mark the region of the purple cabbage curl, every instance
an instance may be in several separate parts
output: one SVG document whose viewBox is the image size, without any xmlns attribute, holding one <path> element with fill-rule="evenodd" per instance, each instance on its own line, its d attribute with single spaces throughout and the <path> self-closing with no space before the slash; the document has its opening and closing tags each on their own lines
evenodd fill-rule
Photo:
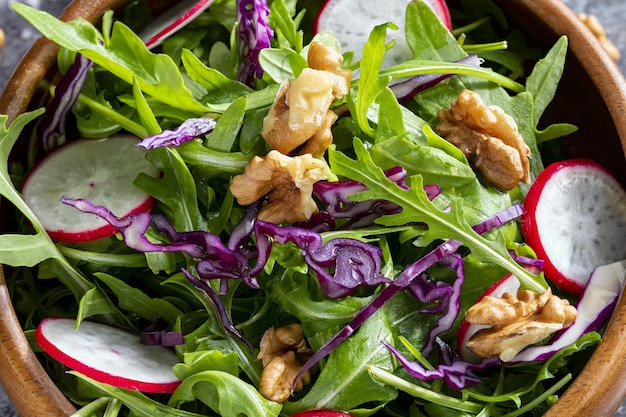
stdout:
<svg viewBox="0 0 626 417">
<path fill-rule="evenodd" d="M 216 125 L 215 119 L 211 118 L 191 118 L 186 120 L 174 130 L 165 130 L 158 134 L 145 138 L 136 145 L 148 149 L 166 146 L 178 146 L 182 143 L 207 134 L 213 131 Z"/>
<path fill-rule="evenodd" d="M 451 77 L 453 74 L 422 74 L 394 84 L 390 86 L 390 88 L 400 103 L 404 104 L 412 100 L 416 94 L 438 84 L 446 79 Z M 480 67 L 483 62 L 483 60 L 476 55 L 469 55 L 454 62 L 461 64 L 474 66 Z"/>
<path fill-rule="evenodd" d="M 159 345 L 169 347 L 180 345 L 184 344 L 184 338 L 182 332 L 167 330 L 167 324 L 161 319 L 157 319 L 143 330 L 140 335 L 140 343 L 147 345 Z"/>
<path fill-rule="evenodd" d="M 326 206 L 325 210 L 328 214 L 336 219 L 349 219 L 339 227 L 343 229 L 353 229 L 367 227 L 373 225 L 375 220 L 384 215 L 400 213 L 403 209 L 397 204 L 382 200 L 371 200 L 356 202 L 350 200 L 350 196 L 367 190 L 366 186 L 358 181 L 349 179 L 333 182 L 316 182 L 313 187 L 313 192 Z M 403 189 L 409 188 L 405 181 L 406 171 L 400 166 L 395 166 L 384 171 L 388 179 L 394 182 Z M 424 189 L 429 199 L 434 199 L 441 191 L 438 185 L 425 185 Z"/>
<path fill-rule="evenodd" d="M 260 79 L 264 73 L 259 61 L 259 55 L 261 50 L 270 47 L 271 40 L 274 36 L 274 32 L 268 22 L 269 8 L 266 0 L 237 0 L 237 13 L 236 17 L 237 23 L 236 27 L 238 38 L 239 65 L 237 75 L 237 79 L 248 86 L 254 88 L 256 85 L 256 79 Z"/>
<path fill-rule="evenodd" d="M 184 269 L 181 270 L 190 283 L 207 295 L 208 300 L 210 300 L 211 304 L 220 320 L 221 324 L 225 330 L 241 340 L 246 346 L 251 353 L 254 349 L 252 344 L 240 330 L 236 328 L 230 319 L 219 296 L 213 290 L 208 283 L 201 279 L 194 277 L 191 273 Z"/>
<path fill-rule="evenodd" d="M 47 110 L 44 115 L 38 128 L 39 139 L 41 139 L 44 151 L 49 151 L 53 149 L 57 146 L 57 140 L 66 133 L 66 119 L 86 83 L 89 70 L 93 65 L 93 61 L 89 60 L 80 54 L 76 54 L 75 60 L 57 84 L 52 102 L 47 106 Z"/>
<path fill-rule="evenodd" d="M 437 339 L 440 355 L 442 362 L 431 370 L 425 368 L 417 361 L 410 361 L 405 357 L 393 346 L 388 341 L 380 341 L 397 359 L 409 374 L 421 380 L 425 380 L 441 379 L 450 387 L 457 390 L 460 390 L 479 383 L 480 379 L 472 372 L 483 370 L 490 366 L 496 365 L 501 363 L 497 357 L 485 359 L 478 363 L 474 363 L 461 360 L 456 356 L 451 348 L 438 339 Z"/>
<path fill-rule="evenodd" d="M 283 227 L 270 223 L 257 220 L 255 224 L 255 233 L 259 247 L 259 253 L 262 253 L 262 248 L 268 245 L 269 240 L 263 240 L 261 236 L 265 235 L 280 244 L 291 242 L 301 249 L 304 260 L 310 269 L 315 272 L 322 289 L 331 298 L 342 298 L 347 296 L 355 289 L 359 287 L 376 285 L 391 282 L 388 278 L 381 273 L 381 249 L 376 246 L 352 238 L 335 238 L 323 244 L 321 234 L 313 231 L 287 226 Z M 265 256 L 260 256 L 261 260 L 268 256 L 268 251 Z"/>
<path fill-rule="evenodd" d="M 356 331 L 360 326 L 393 297 L 400 292 L 411 287 L 416 279 L 420 279 L 428 268 L 440 262 L 453 253 L 462 246 L 461 242 L 454 240 L 449 240 L 442 243 L 414 263 L 407 266 L 389 285 L 382 289 L 370 303 L 357 312 L 350 322 L 316 351 L 312 357 L 305 363 L 293 380 L 294 384 L 302 375 L 313 367 Z M 519 217 L 523 212 L 522 206 L 518 204 L 501 211 L 472 227 L 478 233 L 485 233 L 494 228 L 502 225 Z M 420 295 L 415 287 L 411 291 L 415 297 Z M 441 324 L 442 328 L 447 327 L 443 324 L 448 320 L 444 319 L 437 327 Z M 460 283 L 454 290 L 460 291 Z M 433 336 L 439 331 L 432 331 Z"/>
</svg>

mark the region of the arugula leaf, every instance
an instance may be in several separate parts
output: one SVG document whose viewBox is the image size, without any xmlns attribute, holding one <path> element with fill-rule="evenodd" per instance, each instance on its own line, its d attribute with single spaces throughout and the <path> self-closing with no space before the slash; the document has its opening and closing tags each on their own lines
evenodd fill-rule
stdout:
<svg viewBox="0 0 626 417">
<path fill-rule="evenodd" d="M 357 194 L 354 199 L 361 202 L 366 199 L 385 200 L 398 204 L 404 210 L 400 213 L 383 216 L 377 222 L 386 226 L 397 226 L 406 224 L 423 222 L 428 225 L 428 230 L 422 238 L 425 242 L 431 242 L 437 239 L 454 239 L 460 241 L 471 250 L 473 254 L 482 259 L 499 265 L 516 275 L 521 282 L 523 287 L 541 292 L 548 286 L 542 278 L 532 275 L 513 260 L 501 239 L 491 241 L 475 233 L 464 217 L 460 200 L 452 200 L 448 211 L 444 211 L 435 206 L 428 198 L 423 188 L 421 176 L 412 176 L 410 190 L 404 190 L 388 179 L 381 168 L 376 165 L 361 140 L 355 139 L 354 148 L 357 159 L 353 160 L 340 152 L 330 150 L 329 155 L 330 164 L 334 173 L 359 181 L 367 187 L 366 191 Z"/>
<path fill-rule="evenodd" d="M 12 3 L 14 10 L 28 21 L 46 37 L 61 46 L 69 50 L 78 52 L 132 85 L 133 78 L 137 77 L 137 82 L 142 91 L 171 106 L 183 109 L 193 114 L 201 114 L 211 110 L 195 98 L 186 86 L 176 64 L 169 56 L 162 54 L 153 54 L 145 46 L 141 39 L 121 22 L 115 21 L 109 43 L 105 45 L 101 33 L 91 24 L 81 19 L 66 23 L 49 14 L 19 3 Z"/>
<path fill-rule="evenodd" d="M 171 396 L 168 403 L 168 407 L 178 407 L 186 402 L 198 400 L 207 405 L 222 417 L 250 417 L 265 416 L 269 417 L 278 416 L 282 409 L 282 405 L 265 399 L 255 388 L 238 377 L 227 372 L 216 370 L 209 370 L 196 373 L 186 378 Z"/>
</svg>

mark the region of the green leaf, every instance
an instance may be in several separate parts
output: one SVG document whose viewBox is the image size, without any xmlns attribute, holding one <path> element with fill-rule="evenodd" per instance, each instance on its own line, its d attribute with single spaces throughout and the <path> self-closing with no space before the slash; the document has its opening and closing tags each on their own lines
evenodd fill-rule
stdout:
<svg viewBox="0 0 626 417">
<path fill-rule="evenodd" d="M 333 409 L 348 410 L 370 403 L 387 402 L 396 398 L 397 392 L 395 388 L 375 383 L 368 371 L 368 367 L 373 365 L 388 369 L 394 369 L 394 361 L 389 352 L 380 341 L 385 340 L 390 341 L 393 336 L 392 328 L 394 324 L 388 310 L 382 308 L 363 324 L 355 334 L 332 351 L 310 391 L 301 399 L 295 402 L 285 404 L 285 411 L 291 414 L 298 411 L 309 409 Z"/>
<path fill-rule="evenodd" d="M 135 99 L 136 107 L 141 122 L 146 131 L 148 137 L 159 134 L 162 130 L 151 109 L 147 101 L 142 93 L 138 82 L 136 78 L 133 78 L 133 95 Z"/>
<path fill-rule="evenodd" d="M 409 3 L 406 10 L 406 32 L 407 42 L 412 51 L 414 58 L 420 59 L 446 61 L 451 62 L 467 56 L 465 52 L 448 29 L 443 24 L 428 5 L 423 1 L 415 1 Z"/>
<path fill-rule="evenodd" d="M 119 314 L 119 310 L 112 306 L 111 302 L 102 294 L 100 288 L 92 288 L 81 298 L 77 315 L 77 322 L 79 323 L 83 320 L 91 317 L 103 314 Z"/>
<path fill-rule="evenodd" d="M 267 400 L 259 393 L 255 387 L 245 382 L 238 377 L 226 372 L 214 370 L 195 373 L 185 379 L 172 395 L 168 403 L 169 407 L 178 407 L 186 402 L 199 400 L 208 406 L 222 417 L 254 417 L 263 416 L 267 417 L 278 416 L 282 408 L 281 404 Z"/>
<path fill-rule="evenodd" d="M 141 39 L 126 26 L 118 21 L 114 25 L 110 41 L 107 45 L 102 43 L 102 34 L 91 24 L 79 18 L 69 23 L 65 23 L 49 14 L 19 3 L 12 3 L 14 10 L 28 21 L 48 39 L 69 50 L 78 52 L 132 85 L 134 76 L 142 91 L 171 106 L 183 109 L 191 113 L 200 114 L 209 111 L 209 108 L 198 101 L 185 85 L 177 66 L 169 56 L 162 54 L 153 54 L 145 46 Z"/>
<path fill-rule="evenodd" d="M 360 66 L 360 75 L 358 81 L 358 91 L 354 97 L 355 91 L 350 91 L 347 102 L 353 117 L 362 131 L 369 136 L 373 138 L 375 133 L 368 120 L 368 111 L 379 95 L 386 87 L 392 79 L 388 76 L 379 77 L 380 69 L 386 49 L 385 45 L 386 33 L 388 27 L 394 28 L 393 24 L 390 23 L 377 26 L 372 31 L 364 48 Z"/>
<path fill-rule="evenodd" d="M 162 170 L 164 175 L 160 178 L 156 178 L 141 174 L 135 181 L 135 185 L 167 206 L 171 211 L 175 229 L 181 231 L 206 230 L 206 221 L 200 212 L 197 202 L 197 195 L 195 181 L 188 168 L 176 149 L 169 147 L 153 149 L 148 155 Z"/>
<path fill-rule="evenodd" d="M 367 199 L 384 200 L 396 203 L 404 209 L 401 213 L 381 217 L 377 222 L 388 227 L 421 222 L 428 224 L 428 230 L 423 238 L 427 243 L 439 239 L 454 239 L 460 241 L 471 250 L 473 254 L 483 260 L 492 262 L 515 274 L 521 282 L 523 287 L 541 292 L 548 286 L 544 280 L 529 273 L 512 259 L 505 246 L 501 240 L 490 241 L 474 232 L 464 217 L 460 200 L 452 200 L 448 211 L 441 210 L 429 200 L 423 188 L 421 176 L 411 177 L 411 189 L 405 190 L 388 180 L 381 168 L 376 165 L 368 151 L 360 140 L 355 139 L 354 146 L 357 158 L 355 161 L 340 152 L 329 150 L 329 156 L 331 167 L 334 173 L 359 181 L 367 187 L 366 191 L 357 194 L 354 198 L 360 201 Z"/>
<path fill-rule="evenodd" d="M 274 82 L 279 83 L 286 79 L 292 80 L 300 74 L 304 68 L 308 67 L 308 63 L 306 58 L 300 54 L 290 49 L 266 48 L 259 53 L 259 61 L 264 71 Z"/>
<path fill-rule="evenodd" d="M 216 151 L 227 152 L 231 151 L 243 123 L 245 112 L 246 101 L 245 97 L 239 97 L 232 102 L 226 110 L 217 120 L 216 126 L 208 138 L 206 142 L 207 147 Z"/>
<path fill-rule="evenodd" d="M 167 406 L 151 398 L 136 390 L 129 390 L 115 387 L 111 385 L 99 382 L 75 371 L 69 371 L 69 373 L 79 378 L 101 391 L 101 395 L 117 399 L 123 403 L 126 407 L 131 410 L 133 416 L 138 417 L 203 417 L 202 415 Z"/>
<path fill-rule="evenodd" d="M 540 120 L 541 116 L 554 97 L 555 93 L 563 72 L 568 46 L 568 40 L 566 36 L 562 36 L 553 46 L 545 57 L 537 62 L 528 78 L 526 83 L 527 91 L 533 96 L 534 108 L 533 117 L 536 124 Z"/>
<path fill-rule="evenodd" d="M 209 370 L 219 371 L 228 373 L 237 377 L 239 371 L 237 355 L 234 352 L 224 353 L 218 350 L 203 350 L 201 351 L 184 353 L 183 358 L 184 363 L 176 364 L 173 369 L 174 373 L 179 379 L 183 380 L 192 375 Z"/>
<path fill-rule="evenodd" d="M 159 298 L 151 298 L 142 291 L 129 285 L 123 281 L 111 275 L 103 273 L 95 273 L 94 275 L 103 282 L 110 288 L 117 298 L 117 304 L 120 308 L 134 313 L 138 316 L 152 322 L 157 320 L 162 319 L 171 324 L 175 322 L 177 317 L 183 312 L 167 301 Z"/>
</svg>

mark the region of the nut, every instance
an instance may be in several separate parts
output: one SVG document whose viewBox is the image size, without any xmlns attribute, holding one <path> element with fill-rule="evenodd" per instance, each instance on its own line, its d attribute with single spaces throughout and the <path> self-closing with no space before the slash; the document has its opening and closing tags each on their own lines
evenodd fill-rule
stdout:
<svg viewBox="0 0 626 417">
<path fill-rule="evenodd" d="M 620 51 L 611 41 L 606 35 L 606 33 L 603 27 L 595 15 L 588 15 L 584 13 L 579 13 L 578 16 L 579 20 L 588 28 L 599 41 L 604 49 L 612 60 L 618 61 L 620 57 Z"/>
<path fill-rule="evenodd" d="M 439 123 L 436 129 L 438 133 L 461 150 L 465 155 L 472 166 L 480 172 L 488 183 L 503 191 L 509 191 L 521 181 L 530 183 L 530 150 L 519 133 L 516 122 L 498 106 L 486 106 L 478 94 L 469 90 L 464 90 L 459 93 L 457 100 L 451 103 L 451 109 L 441 109 L 439 113 Z"/>
<path fill-rule="evenodd" d="M 343 58 L 338 52 L 318 42 L 314 42 L 309 46 L 308 59 L 310 68 L 305 68 L 294 81 L 285 80 L 281 85 L 274 102 L 264 120 L 263 127 L 261 134 L 271 148 L 286 154 L 291 154 L 308 141 L 307 145 L 298 153 L 310 153 L 315 157 L 321 157 L 332 142 L 332 135 L 330 129 L 337 117 L 329 108 L 335 99 L 340 98 L 347 94 L 352 76 L 352 72 L 341 68 L 340 65 Z"/>
<path fill-rule="evenodd" d="M 291 223 L 305 221 L 319 210 L 312 196 L 313 183 L 327 178 L 324 162 L 308 154 L 290 157 L 273 150 L 263 158 L 256 156 L 245 167 L 244 173 L 233 178 L 230 189 L 240 205 L 249 205 L 267 195 L 268 203 L 262 207 L 257 217 L 261 220 L 278 224 L 285 222 Z"/>
<path fill-rule="evenodd" d="M 472 336 L 466 344 L 471 351 L 480 357 L 486 358 L 498 355 L 504 363 L 514 358 L 522 349 L 543 339 L 558 331 L 571 325 L 577 316 L 577 311 L 569 302 L 556 296 L 549 289 L 542 294 L 531 291 L 518 291 L 517 296 L 507 291 L 501 298 L 490 296 L 486 296 L 468 310 L 464 319 L 473 324 L 492 326 L 480 330 Z"/>
<path fill-rule="evenodd" d="M 270 327 L 264 334 L 260 343 L 260 351 L 258 357 L 262 362 L 264 368 L 261 375 L 259 390 L 264 397 L 274 402 L 285 402 L 291 394 L 291 385 L 297 374 L 309 358 L 313 355 L 313 351 L 308 346 L 303 334 L 301 326 L 295 322 L 278 328 Z M 311 381 L 311 373 L 307 371 L 295 383 L 294 390 L 298 391 Z"/>
</svg>

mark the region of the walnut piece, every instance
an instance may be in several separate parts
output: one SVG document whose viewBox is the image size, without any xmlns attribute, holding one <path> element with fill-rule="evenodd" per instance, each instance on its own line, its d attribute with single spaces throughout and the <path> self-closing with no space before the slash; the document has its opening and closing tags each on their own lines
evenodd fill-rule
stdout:
<svg viewBox="0 0 626 417">
<path fill-rule="evenodd" d="M 519 133 L 516 122 L 498 106 L 486 106 L 478 94 L 469 90 L 464 90 L 459 93 L 457 100 L 451 103 L 451 109 L 441 109 L 439 113 L 439 123 L 436 129 L 437 133 L 460 149 L 465 155 L 472 166 L 478 169 L 488 183 L 503 191 L 511 190 L 521 181 L 530 183 L 530 150 Z"/>
<path fill-rule="evenodd" d="M 297 374 L 307 361 L 313 354 L 312 349 L 308 347 L 300 325 L 295 322 L 275 329 L 274 326 L 265 331 L 260 343 L 260 351 L 258 357 L 262 362 L 264 368 L 261 377 L 259 391 L 267 399 L 277 402 L 285 402 L 291 394 L 291 385 Z M 305 372 L 295 383 L 294 390 L 298 391 L 311 381 L 311 372 Z"/>
<path fill-rule="evenodd" d="M 578 16 L 579 20 L 588 28 L 599 41 L 603 48 L 607 53 L 612 60 L 618 61 L 620 57 L 620 53 L 619 49 L 615 46 L 607 36 L 605 31 L 603 27 L 595 15 L 588 15 L 584 13 L 579 13 Z"/>
<path fill-rule="evenodd" d="M 298 148 L 307 143 L 300 153 L 310 153 L 315 157 L 321 157 L 332 142 L 331 126 L 337 118 L 336 114 L 329 109 L 335 99 L 343 97 L 348 92 L 353 72 L 340 68 L 343 57 L 338 52 L 318 42 L 312 42 L 309 47 L 308 58 L 309 68 L 305 68 L 294 81 L 285 80 L 281 85 L 275 99 L 264 121 L 261 134 L 271 148 L 279 151 L 284 154 L 289 154 Z"/>
<path fill-rule="evenodd" d="M 501 298 L 490 296 L 486 296 L 466 311 L 465 319 L 472 324 L 486 325 L 491 327 L 480 330 L 471 337 L 466 344 L 471 351 L 480 357 L 486 358 L 498 355 L 503 362 L 510 361 L 524 348 L 546 338 L 555 332 L 571 325 L 577 316 L 577 311 L 569 302 L 556 296 L 549 289 L 542 294 L 525 290 L 518 291 L 517 296 L 507 291 Z"/>
<path fill-rule="evenodd" d="M 278 224 L 285 222 L 291 223 L 305 221 L 319 210 L 312 196 L 313 183 L 327 178 L 326 169 L 324 162 L 308 154 L 290 157 L 273 150 L 263 158 L 256 156 L 247 164 L 243 174 L 235 176 L 232 181 L 230 189 L 239 204 L 244 205 L 252 204 L 266 195 L 269 202 L 261 208 L 257 219 Z"/>
</svg>

